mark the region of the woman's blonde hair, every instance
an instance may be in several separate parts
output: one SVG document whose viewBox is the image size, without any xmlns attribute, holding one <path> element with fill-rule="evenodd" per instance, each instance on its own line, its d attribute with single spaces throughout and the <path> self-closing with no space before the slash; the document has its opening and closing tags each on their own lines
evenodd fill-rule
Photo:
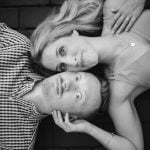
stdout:
<svg viewBox="0 0 150 150">
<path fill-rule="evenodd" d="M 62 5 L 58 14 L 48 16 L 40 25 L 36 28 L 31 37 L 31 40 L 33 44 L 33 48 L 32 55 L 33 58 L 36 63 L 40 63 L 42 53 L 45 47 L 49 44 L 62 37 L 68 36 L 72 34 L 73 30 L 77 30 L 81 35 L 87 35 L 91 36 L 95 33 L 96 33 L 101 30 L 101 26 L 100 24 L 102 12 L 102 4 L 103 6 L 102 0 L 67 0 Z"/>
</svg>

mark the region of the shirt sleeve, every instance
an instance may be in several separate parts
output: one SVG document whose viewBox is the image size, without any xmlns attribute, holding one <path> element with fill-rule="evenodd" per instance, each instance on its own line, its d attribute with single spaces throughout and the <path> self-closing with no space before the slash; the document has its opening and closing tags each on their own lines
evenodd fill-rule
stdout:
<svg viewBox="0 0 150 150">
<path fill-rule="evenodd" d="M 4 31 L 3 30 L 7 29 L 7 25 L 4 23 L 0 23 L 0 31 Z"/>
<path fill-rule="evenodd" d="M 19 45 L 23 45 L 28 46 L 31 44 L 30 40 L 24 35 L 15 30 L 14 30 L 10 28 L 4 23 L 0 23 L 0 48 L 5 48 L 9 46 Z"/>
<path fill-rule="evenodd" d="M 0 150 L 9 150 L 11 149 L 7 148 L 6 147 L 1 145 L 1 142 L 0 144 Z"/>
</svg>

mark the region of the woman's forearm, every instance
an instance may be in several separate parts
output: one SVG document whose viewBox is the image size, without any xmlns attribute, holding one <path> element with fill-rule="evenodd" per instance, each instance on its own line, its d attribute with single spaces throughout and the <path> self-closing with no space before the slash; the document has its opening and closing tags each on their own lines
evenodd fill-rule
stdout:
<svg viewBox="0 0 150 150">
<path fill-rule="evenodd" d="M 88 128 L 86 133 L 90 135 L 100 142 L 101 144 L 109 150 L 138 150 L 134 144 L 127 139 L 123 137 L 116 135 L 115 135 L 104 130 L 99 128 L 94 125 L 90 124 L 92 125 L 88 127 L 90 128 Z"/>
</svg>

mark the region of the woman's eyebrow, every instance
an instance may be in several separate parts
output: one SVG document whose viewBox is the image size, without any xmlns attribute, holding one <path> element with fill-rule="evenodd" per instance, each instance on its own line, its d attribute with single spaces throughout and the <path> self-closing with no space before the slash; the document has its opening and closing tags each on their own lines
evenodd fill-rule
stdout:
<svg viewBox="0 0 150 150">
<path fill-rule="evenodd" d="M 56 66 L 56 71 L 59 71 L 59 65 Z"/>
<path fill-rule="evenodd" d="M 59 54 L 58 53 L 58 48 L 56 48 L 56 56 L 57 58 Z"/>
</svg>

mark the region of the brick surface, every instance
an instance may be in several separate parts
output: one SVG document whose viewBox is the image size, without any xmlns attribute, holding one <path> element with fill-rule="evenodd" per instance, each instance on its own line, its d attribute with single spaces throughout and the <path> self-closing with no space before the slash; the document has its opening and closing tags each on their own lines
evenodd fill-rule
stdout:
<svg viewBox="0 0 150 150">
<path fill-rule="evenodd" d="M 26 6 L 33 5 L 31 6 L 36 5 L 44 5 L 49 4 L 49 0 L 1 0 L 1 6 Z"/>
<path fill-rule="evenodd" d="M 13 28 L 17 28 L 18 26 L 18 9 L 16 8 L 0 8 L 0 22 L 4 22 L 5 23 L 9 26 Z"/>
<path fill-rule="evenodd" d="M 63 0 L 51 0 L 51 4 L 55 4 L 60 5 L 65 1 Z"/>
<path fill-rule="evenodd" d="M 38 24 L 47 16 L 49 12 L 53 10 L 53 7 L 32 7 L 32 8 L 30 7 L 26 8 L 24 7 L 19 9 L 20 15 L 20 19 L 19 17 L 20 23 L 20 27 L 23 28 L 33 28 L 37 27 Z"/>
</svg>

